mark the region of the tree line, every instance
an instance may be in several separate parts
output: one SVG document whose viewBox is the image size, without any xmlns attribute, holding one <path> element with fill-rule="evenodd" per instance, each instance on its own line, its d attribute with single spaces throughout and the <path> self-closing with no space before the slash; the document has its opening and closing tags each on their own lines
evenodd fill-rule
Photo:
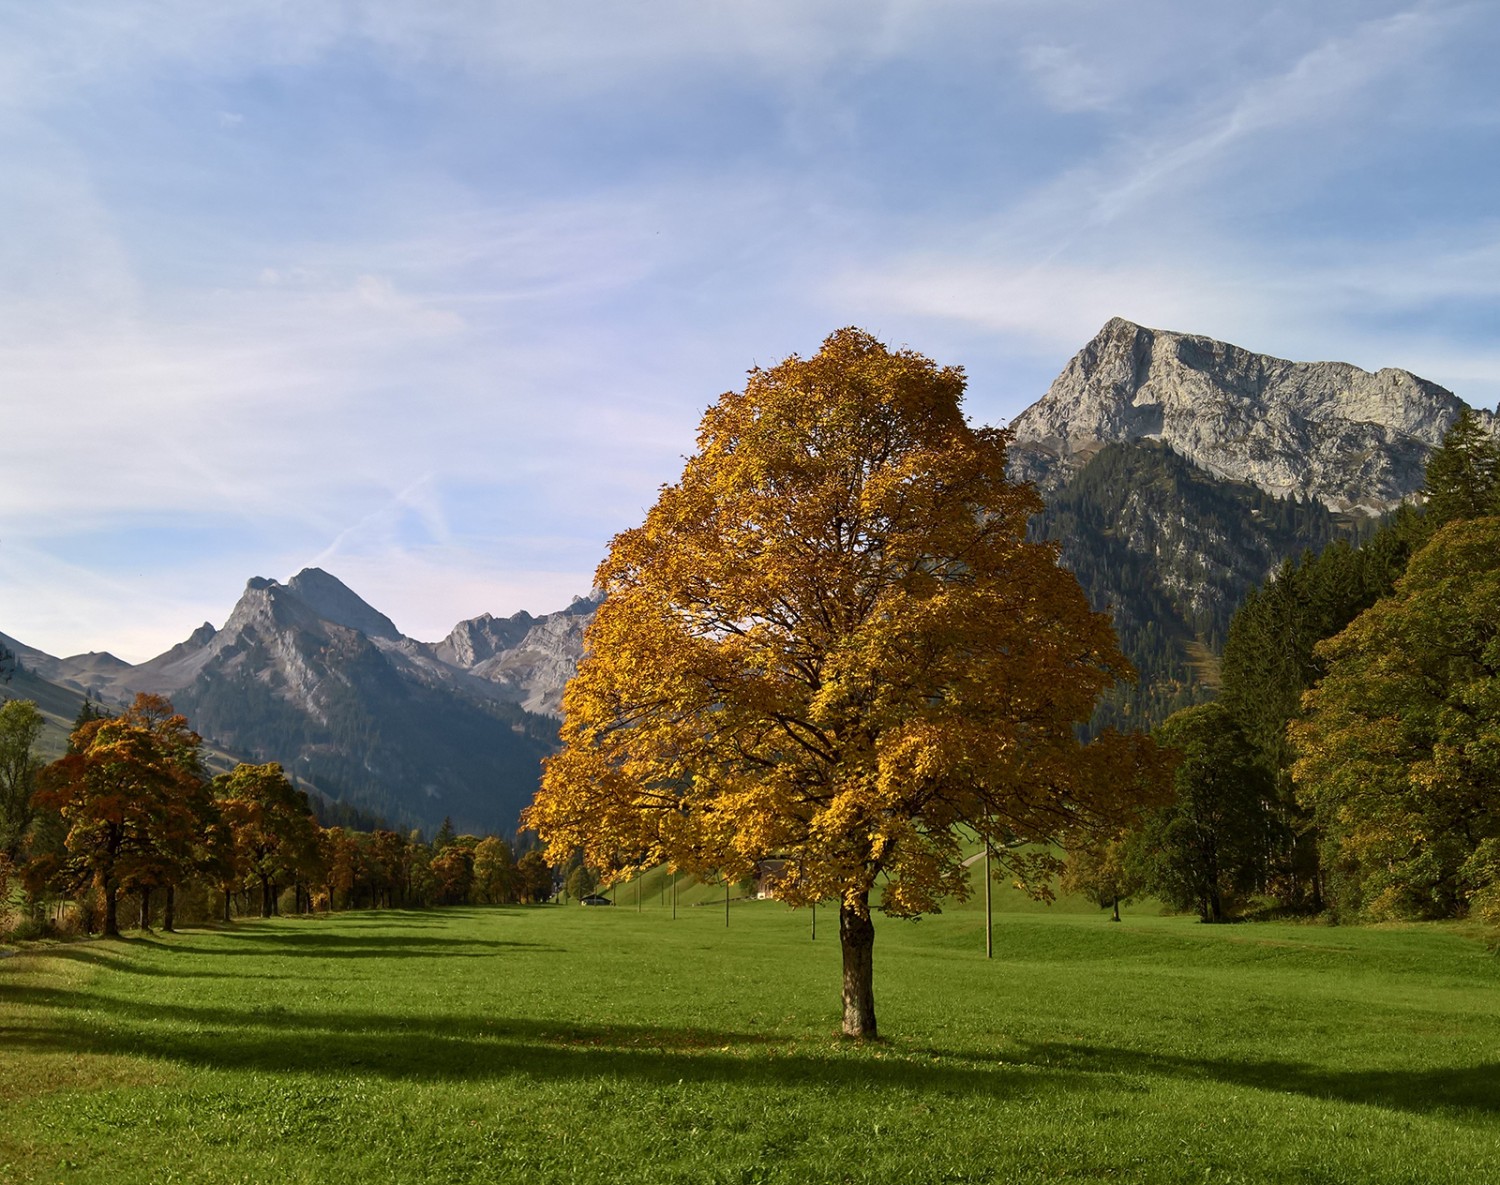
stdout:
<svg viewBox="0 0 1500 1185">
<path fill-rule="evenodd" d="M 7 903 L 20 893 L 20 931 L 31 934 L 70 924 L 88 933 L 119 934 L 122 899 L 134 903 L 139 927 L 172 930 L 179 922 L 338 909 L 539 902 L 552 896 L 553 872 L 538 849 L 520 852 L 499 836 L 456 835 L 448 820 L 430 843 L 421 834 L 320 825 L 308 795 L 293 784 L 278 763 L 243 764 L 210 778 L 202 761 L 202 740 L 166 698 L 144 693 L 116 716 L 85 700 L 62 758 L 45 765 L 34 751 L 44 720 L 33 702 L 15 699 L 0 706 L 0 923 Z"/>
<path fill-rule="evenodd" d="M 1284 564 L 1262 587 L 1250 591 L 1231 619 L 1223 654 L 1223 686 L 1218 700 L 1175 713 L 1155 732 L 1159 743 L 1177 753 L 1173 801 L 1146 816 L 1142 826 L 1072 853 L 1067 883 L 1106 906 L 1145 892 L 1210 921 L 1228 920 L 1250 905 L 1291 914 L 1325 913 L 1340 920 L 1477 917 L 1500 922 L 1500 444 L 1466 408 L 1429 459 L 1421 507 L 1404 506 L 1358 547 L 1343 540 Z"/>
</svg>

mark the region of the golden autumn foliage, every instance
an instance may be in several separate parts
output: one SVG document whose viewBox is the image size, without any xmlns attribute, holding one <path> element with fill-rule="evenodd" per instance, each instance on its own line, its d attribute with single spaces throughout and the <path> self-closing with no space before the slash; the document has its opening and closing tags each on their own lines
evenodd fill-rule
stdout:
<svg viewBox="0 0 1500 1185">
<path fill-rule="evenodd" d="M 565 695 L 562 751 L 547 762 L 541 789 L 525 818 L 561 857 L 579 849 L 604 876 L 664 858 L 678 868 L 739 880 L 770 855 L 786 860 L 777 895 L 795 904 L 837 898 L 847 924 L 867 928 L 872 890 L 887 913 L 912 917 L 965 890 L 959 827 L 1000 839 L 1048 840 L 1117 821 L 1131 809 L 1152 765 L 1149 743 L 1111 734 L 1083 747 L 1074 736 L 1102 691 L 1132 674 L 1106 616 L 1091 611 L 1073 575 L 1059 568 L 1054 546 L 1026 540 L 1027 519 L 1041 507 L 1035 491 L 1005 479 L 1006 432 L 969 427 L 961 411 L 963 373 L 846 328 L 830 337 L 816 356 L 751 371 L 744 391 L 724 394 L 703 416 L 695 453 L 676 484 L 664 487 L 642 526 L 616 536 L 596 580 L 607 595 L 587 636 L 585 659 Z"/>
</svg>

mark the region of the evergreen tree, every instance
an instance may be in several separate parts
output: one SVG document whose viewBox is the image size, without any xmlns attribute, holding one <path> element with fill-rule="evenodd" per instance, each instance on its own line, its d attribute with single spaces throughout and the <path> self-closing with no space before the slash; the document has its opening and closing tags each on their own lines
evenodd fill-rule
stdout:
<svg viewBox="0 0 1500 1185">
<path fill-rule="evenodd" d="M 1283 905 L 1298 910 L 1318 910 L 1323 904 L 1317 827 L 1294 793 L 1290 772 L 1293 753 L 1287 738 L 1287 724 L 1300 715 L 1303 694 L 1324 674 L 1325 662 L 1314 649 L 1320 641 L 1338 632 L 1392 590 L 1423 530 L 1418 515 L 1403 509 L 1359 548 L 1338 541 L 1317 555 L 1307 551 L 1299 562 L 1286 561 L 1265 587 L 1250 592 L 1232 618 L 1223 655 L 1221 700 L 1258 754 L 1259 761 L 1271 779 L 1274 819 L 1268 837 L 1266 890 Z"/>
<path fill-rule="evenodd" d="M 1229 921 L 1238 899 L 1260 887 L 1265 875 L 1268 831 L 1273 820 L 1269 805 L 1270 782 L 1254 750 L 1228 709 L 1217 702 L 1183 710 L 1172 717 L 1155 732 L 1159 744 L 1179 756 L 1173 779 L 1174 800 L 1148 816 L 1137 843 L 1135 863 L 1149 891 L 1176 908 L 1196 911 L 1203 922 Z"/>
<path fill-rule="evenodd" d="M 1485 429 L 1472 409 L 1466 406 L 1444 435 L 1441 445 L 1431 455 L 1426 471 L 1425 489 L 1427 518 L 1431 531 L 1449 522 L 1500 512 L 1500 440 Z"/>
<path fill-rule="evenodd" d="M 81 751 L 77 746 L 79 742 L 75 738 L 79 737 L 84 726 L 93 721 L 102 720 L 110 718 L 111 714 L 86 696 L 74 720 L 67 747 L 67 753 L 74 754 Z"/>
</svg>

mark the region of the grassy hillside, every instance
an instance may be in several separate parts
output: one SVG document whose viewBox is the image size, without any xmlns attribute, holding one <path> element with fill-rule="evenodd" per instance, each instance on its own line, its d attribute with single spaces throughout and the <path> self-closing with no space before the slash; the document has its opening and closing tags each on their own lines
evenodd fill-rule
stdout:
<svg viewBox="0 0 1500 1185">
<path fill-rule="evenodd" d="M 67 739 L 83 703 L 82 696 L 39 677 L 29 670 L 19 669 L 14 671 L 9 681 L 0 685 L 0 702 L 12 699 L 32 700 L 44 717 L 44 729 L 34 750 L 47 761 L 60 757 L 66 749 Z"/>
<path fill-rule="evenodd" d="M 1477 941 L 1454 928 L 1203 927 L 1178 918 L 1009 913 L 999 919 L 996 960 L 982 958 L 981 917 L 972 912 L 877 926 L 877 997 L 887 1041 L 862 1047 L 835 1038 L 839 951 L 830 931 L 811 942 L 806 917 L 769 902 L 737 905 L 728 930 L 714 909 L 647 910 L 546 907 L 357 915 L 83 945 L 0 960 L 0 1177 L 9 1182 L 557 1182 L 1045 1182 L 1489 1182 L 1500 1178 L 1500 963 Z"/>
</svg>

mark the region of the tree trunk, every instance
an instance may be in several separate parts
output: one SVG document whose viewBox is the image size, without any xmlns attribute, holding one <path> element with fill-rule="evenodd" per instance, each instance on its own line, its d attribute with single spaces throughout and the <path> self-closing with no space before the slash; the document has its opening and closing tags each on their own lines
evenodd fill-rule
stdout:
<svg viewBox="0 0 1500 1185">
<path fill-rule="evenodd" d="M 268 918 L 272 916 L 272 899 L 269 878 L 260 875 L 261 887 L 261 918 Z"/>
<path fill-rule="evenodd" d="M 843 977 L 842 991 L 843 1011 L 842 1031 L 846 1036 L 867 1039 L 878 1037 L 873 995 L 873 960 L 874 927 L 869 911 L 868 892 L 846 895 L 840 902 L 840 938 L 842 949 Z"/>
<path fill-rule="evenodd" d="M 231 923 L 231 909 L 232 891 L 229 889 L 224 889 L 224 904 L 223 919 L 226 924 Z"/>
<path fill-rule="evenodd" d="M 104 914 L 103 933 L 105 937 L 119 937 L 117 902 L 117 888 L 107 880 L 102 887 L 105 907 Z"/>
<path fill-rule="evenodd" d="M 174 932 L 175 920 L 175 885 L 169 883 L 165 890 L 165 899 L 163 925 L 164 932 Z"/>
<path fill-rule="evenodd" d="M 1119 910 L 1119 897 L 1115 896 L 1112 902 L 1113 912 L 1111 921 L 1115 922 L 1121 922 L 1121 916 Z"/>
<path fill-rule="evenodd" d="M 140 890 L 140 909 L 139 928 L 143 931 L 149 931 L 151 895 L 151 887 L 143 885 Z"/>
</svg>

